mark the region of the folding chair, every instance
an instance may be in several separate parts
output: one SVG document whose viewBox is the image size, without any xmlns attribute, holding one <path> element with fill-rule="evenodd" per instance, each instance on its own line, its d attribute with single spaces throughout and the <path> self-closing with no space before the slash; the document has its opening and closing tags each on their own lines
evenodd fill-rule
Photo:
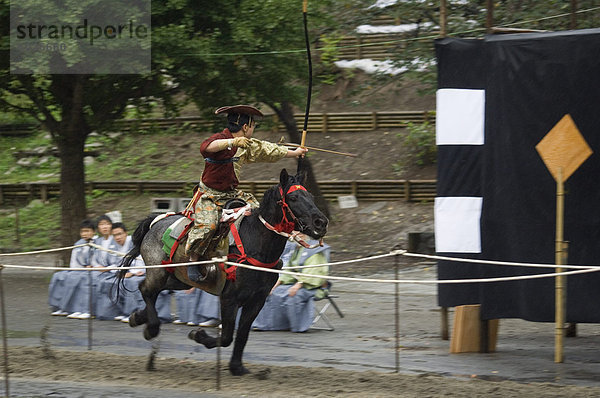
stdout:
<svg viewBox="0 0 600 398">
<path fill-rule="evenodd" d="M 334 327 L 330 319 L 327 315 L 326 312 L 331 305 L 342 319 L 344 315 L 334 300 L 334 298 L 338 298 L 338 296 L 332 295 L 330 293 L 331 286 L 331 282 L 327 281 L 326 286 L 321 289 L 322 294 L 318 294 L 314 296 L 313 300 L 315 301 L 315 308 L 317 308 L 316 303 L 317 301 L 327 300 L 323 306 L 317 313 L 311 324 L 310 328 L 312 329 L 333 331 Z M 320 327 L 316 325 L 321 319 L 328 327 Z"/>
</svg>

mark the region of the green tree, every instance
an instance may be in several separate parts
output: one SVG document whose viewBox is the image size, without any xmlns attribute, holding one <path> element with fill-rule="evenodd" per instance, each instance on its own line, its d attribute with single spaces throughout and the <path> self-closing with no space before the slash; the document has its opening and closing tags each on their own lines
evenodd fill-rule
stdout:
<svg viewBox="0 0 600 398">
<path fill-rule="evenodd" d="M 9 4 L 7 0 L 0 0 L 0 18 L 3 22 L 0 27 L 0 110 L 8 110 L 28 115 L 38 120 L 49 133 L 58 149 L 61 162 L 60 182 L 61 190 L 60 204 L 61 210 L 61 243 L 69 246 L 78 238 L 79 222 L 86 217 L 84 158 L 84 145 L 89 133 L 107 131 L 113 121 L 120 118 L 128 104 L 135 103 L 139 105 L 146 102 L 151 96 L 167 97 L 168 90 L 163 89 L 163 78 L 157 73 L 150 73 L 143 75 L 80 74 L 82 63 L 95 60 L 67 52 L 63 54 L 40 55 L 40 62 L 53 63 L 60 62 L 65 73 L 57 74 L 10 74 Z M 76 19 L 85 15 L 86 6 L 94 1 L 80 1 L 80 7 L 69 16 Z"/>
</svg>

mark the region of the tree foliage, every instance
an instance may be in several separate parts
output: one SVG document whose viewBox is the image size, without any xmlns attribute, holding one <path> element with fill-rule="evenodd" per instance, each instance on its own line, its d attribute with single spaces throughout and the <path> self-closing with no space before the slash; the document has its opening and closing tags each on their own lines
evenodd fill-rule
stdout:
<svg viewBox="0 0 600 398">
<path fill-rule="evenodd" d="M 63 245 L 69 245 L 78 238 L 79 222 L 86 217 L 84 165 L 83 161 L 85 140 L 94 131 L 101 132 L 107 130 L 113 121 L 120 118 L 128 105 L 134 102 L 141 104 L 153 96 L 167 98 L 167 92 L 163 89 L 162 78 L 159 73 L 149 73 L 145 75 L 81 74 L 79 68 L 83 63 L 93 61 L 84 57 L 73 57 L 71 53 L 62 54 L 58 53 L 40 55 L 40 62 L 60 62 L 66 73 L 56 74 L 10 74 L 10 66 L 8 17 L 10 13 L 8 1 L 0 0 L 0 16 L 3 22 L 0 32 L 0 57 L 3 61 L 0 67 L 0 110 L 7 110 L 28 115 L 38 120 L 51 135 L 53 141 L 58 148 L 61 161 L 61 232 Z M 89 0 L 82 0 L 73 10 L 73 14 L 65 16 L 73 20 L 82 19 L 86 14 L 86 7 L 93 6 L 96 2 Z"/>
</svg>

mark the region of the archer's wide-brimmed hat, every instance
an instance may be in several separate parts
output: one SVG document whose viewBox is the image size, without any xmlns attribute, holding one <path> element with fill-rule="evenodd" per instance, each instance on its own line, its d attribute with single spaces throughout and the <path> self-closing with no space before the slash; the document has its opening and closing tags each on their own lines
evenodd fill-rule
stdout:
<svg viewBox="0 0 600 398">
<path fill-rule="evenodd" d="M 264 117 L 261 111 L 256 108 L 252 106 L 248 105 L 234 105 L 232 106 L 224 106 L 219 108 L 215 110 L 215 114 L 240 114 Z"/>
</svg>

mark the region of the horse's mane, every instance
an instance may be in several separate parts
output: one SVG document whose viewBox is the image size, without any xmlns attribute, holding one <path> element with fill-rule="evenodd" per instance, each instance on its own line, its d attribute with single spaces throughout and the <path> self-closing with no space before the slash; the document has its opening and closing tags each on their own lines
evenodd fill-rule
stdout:
<svg viewBox="0 0 600 398">
<path fill-rule="evenodd" d="M 279 190 L 280 184 L 268 188 L 265 192 L 258 209 L 258 214 L 262 215 L 265 219 L 273 220 L 276 214 L 276 208 L 275 204 L 279 199 Z M 280 221 L 276 220 L 275 222 Z"/>
</svg>

